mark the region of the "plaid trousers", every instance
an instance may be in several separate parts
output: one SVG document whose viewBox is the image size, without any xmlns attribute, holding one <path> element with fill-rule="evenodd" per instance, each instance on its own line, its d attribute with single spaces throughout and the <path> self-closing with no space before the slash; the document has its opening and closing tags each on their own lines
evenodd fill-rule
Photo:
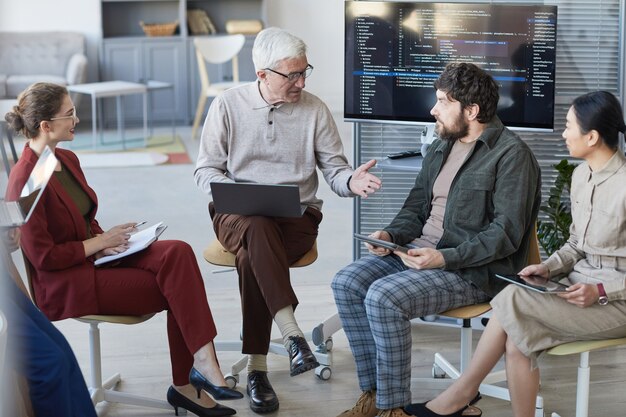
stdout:
<svg viewBox="0 0 626 417">
<path fill-rule="evenodd" d="M 333 279 L 332 288 L 341 321 L 355 359 L 360 388 L 364 391 L 376 390 L 376 406 L 380 409 L 403 407 L 411 403 L 410 381 L 411 373 L 411 319 L 489 300 L 487 295 L 454 272 L 438 269 L 418 270 L 409 268 L 403 264 L 400 258 L 392 254 L 384 257 L 369 255 L 358 260 L 339 271 Z"/>
</svg>

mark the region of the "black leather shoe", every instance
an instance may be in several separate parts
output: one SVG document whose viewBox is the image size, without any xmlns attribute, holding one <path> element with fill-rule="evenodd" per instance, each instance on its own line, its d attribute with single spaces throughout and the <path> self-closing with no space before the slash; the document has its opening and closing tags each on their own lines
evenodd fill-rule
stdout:
<svg viewBox="0 0 626 417">
<path fill-rule="evenodd" d="M 274 411 L 279 408 L 279 403 L 278 398 L 267 377 L 267 372 L 254 370 L 248 373 L 247 392 L 250 398 L 250 408 L 257 413 L 266 413 Z"/>
<path fill-rule="evenodd" d="M 174 387 L 170 386 L 167 392 L 167 402 L 174 407 L 175 415 L 179 416 L 179 407 L 193 413 L 200 417 L 217 417 L 234 415 L 237 412 L 234 409 L 217 404 L 212 408 L 203 407 L 189 399 L 176 390 Z"/>
<path fill-rule="evenodd" d="M 196 388 L 198 394 L 198 398 L 200 398 L 200 391 L 204 390 L 211 395 L 214 399 L 221 400 L 234 400 L 243 398 L 243 394 L 226 386 L 217 386 L 213 384 L 199 372 L 199 371 L 192 367 L 189 377 L 189 380 L 192 386 Z"/>
<path fill-rule="evenodd" d="M 310 349 L 308 344 L 304 338 L 300 336 L 290 336 L 288 340 L 291 342 L 288 349 L 290 364 L 290 376 L 295 376 L 307 371 L 311 370 L 319 366 L 319 364 L 314 355 Z"/>
</svg>

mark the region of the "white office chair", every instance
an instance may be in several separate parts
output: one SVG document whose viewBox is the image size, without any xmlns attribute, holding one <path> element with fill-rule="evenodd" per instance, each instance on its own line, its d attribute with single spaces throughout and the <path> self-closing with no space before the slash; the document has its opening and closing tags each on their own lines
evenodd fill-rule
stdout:
<svg viewBox="0 0 626 417">
<path fill-rule="evenodd" d="M 239 82 L 238 55 L 242 48 L 245 42 L 245 36 L 241 34 L 234 35 L 199 37 L 194 38 L 194 43 L 202 90 L 200 94 L 192 129 L 192 138 L 196 137 L 197 130 L 201 121 L 205 108 L 208 97 L 214 97 L 226 90 L 245 83 Z M 213 64 L 223 64 L 229 61 L 232 62 L 233 81 L 212 83 L 209 79 L 206 63 Z"/>
<path fill-rule="evenodd" d="M 461 321 L 461 341 L 459 367 L 458 369 L 439 352 L 435 353 L 431 378 L 412 378 L 412 381 L 424 383 L 435 388 L 447 387 L 454 379 L 458 379 L 462 373 L 469 365 L 472 355 L 473 346 L 472 329 L 472 320 L 479 320 L 491 310 L 491 306 L 488 302 L 474 305 L 466 306 L 437 314 L 438 316 L 450 319 L 454 322 Z M 490 373 L 479 387 L 481 395 L 489 396 L 510 402 L 510 396 L 508 388 L 494 385 L 496 383 L 506 381 L 505 370 Z M 528 264 L 536 264 L 541 262 L 540 254 L 535 228 L 533 232 L 530 244 L 528 258 Z M 543 398 L 538 395 L 536 400 L 535 411 L 535 417 L 544 417 L 544 409 Z M 458 327 L 455 323 L 453 327 Z"/>
<path fill-rule="evenodd" d="M 114 390 L 121 381 L 121 376 L 118 372 L 103 382 L 102 377 L 101 355 L 100 332 L 99 327 L 100 323 L 107 323 L 131 325 L 141 323 L 150 319 L 155 313 L 141 316 L 97 315 L 91 315 L 74 318 L 81 322 L 89 324 L 90 368 L 90 377 L 88 387 L 93 404 L 96 405 L 101 402 L 121 403 L 130 405 L 162 409 L 173 411 L 173 407 L 166 401 L 153 399 L 133 394 L 126 393 Z M 24 254 L 23 255 L 31 298 L 35 304 L 35 294 L 33 284 L 32 286 L 31 264 Z"/>
<path fill-rule="evenodd" d="M 320 365 L 315 370 L 316 375 L 322 380 L 329 380 L 332 374 L 332 335 L 342 328 L 338 315 L 335 314 L 317 325 L 312 332 L 305 334 L 305 339 L 312 342 L 316 347 L 314 353 Z M 235 267 L 235 255 L 227 251 L 216 238 L 203 252 L 204 259 L 213 265 L 231 267 Z M 224 376 L 229 387 L 234 388 L 239 381 L 239 374 L 246 366 L 248 357 L 244 354 L 231 368 L 231 372 Z M 216 350 L 241 352 L 242 346 L 242 340 L 229 341 L 215 340 L 214 345 Z M 312 264 L 318 257 L 316 242 L 311 249 L 300 259 L 289 267 L 302 267 Z M 284 356 L 289 356 L 284 346 L 282 338 L 271 340 L 268 352 Z"/>
<path fill-rule="evenodd" d="M 577 378 L 576 407 L 576 417 L 588 417 L 589 395 L 590 372 L 589 359 L 589 352 L 593 350 L 601 349 L 626 345 L 626 338 L 619 339 L 612 339 L 588 341 L 579 341 L 567 343 L 552 348 L 547 351 L 548 354 L 560 356 L 574 354 L 580 354 L 580 359 Z M 552 413 L 552 417 L 561 417 L 556 413 Z"/>
</svg>

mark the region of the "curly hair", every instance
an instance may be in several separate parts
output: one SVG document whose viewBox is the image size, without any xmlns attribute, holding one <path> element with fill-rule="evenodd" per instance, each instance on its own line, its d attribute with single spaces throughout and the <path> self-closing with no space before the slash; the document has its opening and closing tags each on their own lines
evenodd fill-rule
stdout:
<svg viewBox="0 0 626 417">
<path fill-rule="evenodd" d="M 448 96 L 460 102 L 463 108 L 475 104 L 479 106 L 479 112 L 477 118 L 480 123 L 487 123 L 495 116 L 499 97 L 499 86 L 491 76 L 474 64 L 468 63 L 449 63 L 434 83 L 435 90 L 439 90 L 445 92 Z"/>
</svg>

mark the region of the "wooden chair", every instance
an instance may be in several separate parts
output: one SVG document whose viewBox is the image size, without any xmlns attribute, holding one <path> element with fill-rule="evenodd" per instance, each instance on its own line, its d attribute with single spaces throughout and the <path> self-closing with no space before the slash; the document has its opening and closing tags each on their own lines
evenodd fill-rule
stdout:
<svg viewBox="0 0 626 417">
<path fill-rule="evenodd" d="M 167 401 L 153 399 L 133 394 L 126 393 L 114 390 L 121 381 L 121 373 L 116 373 L 103 382 L 102 377 L 100 332 L 99 325 L 103 323 L 121 324 L 128 325 L 138 324 L 148 320 L 154 316 L 154 313 L 146 315 L 138 316 L 104 315 L 90 315 L 74 318 L 78 321 L 89 324 L 90 368 L 90 377 L 88 387 L 93 404 L 96 405 L 101 402 L 105 401 L 113 403 L 120 403 L 144 407 L 148 407 L 168 410 L 172 411 L 173 407 Z M 32 283 L 31 264 L 24 254 L 23 255 L 31 298 L 36 305 L 35 293 Z"/>
<path fill-rule="evenodd" d="M 486 315 L 491 309 L 491 305 L 486 302 L 445 311 L 437 315 L 455 321 L 461 321 L 461 342 L 459 368 L 454 367 L 440 352 L 435 353 L 432 371 L 432 378 L 412 378 L 412 381 L 426 382 L 431 385 L 449 385 L 451 381 L 442 378 L 458 379 L 462 373 L 469 365 L 472 355 L 473 348 L 472 321 Z M 508 401 L 510 401 L 510 395 L 508 389 L 493 384 L 507 380 L 504 371 L 497 371 L 489 374 L 480 386 L 480 394 Z M 528 264 L 536 264 L 541 262 L 541 258 L 535 228 L 530 243 L 528 258 Z M 536 402 L 535 416 L 540 417 L 544 416 L 543 403 L 543 398 L 538 396 Z"/>
<path fill-rule="evenodd" d="M 590 372 L 589 359 L 589 351 L 626 345 L 626 338 L 619 339 L 612 339 L 588 341 L 579 341 L 563 344 L 552 348 L 547 351 L 548 354 L 558 356 L 576 354 L 580 354 L 580 358 L 577 379 L 576 408 L 576 417 L 588 417 L 589 395 Z M 557 414 L 553 413 L 551 417 L 561 417 Z"/>
<path fill-rule="evenodd" d="M 342 327 L 339 318 L 337 313 L 316 326 L 312 332 L 305 334 L 305 338 L 310 341 L 316 346 L 315 355 L 320 365 L 315 370 L 316 375 L 322 380 L 330 379 L 332 372 L 331 366 L 332 362 L 332 335 Z M 204 251 L 203 255 L 206 261 L 214 265 L 235 268 L 235 255 L 227 251 L 216 238 Z M 241 359 L 231 366 L 231 372 L 224 376 L 230 388 L 234 388 L 239 381 L 239 373 L 246 367 L 248 357 L 244 355 Z M 302 267 L 312 264 L 318 257 L 316 241 L 312 248 L 301 258 L 289 267 L 293 268 Z M 242 346 L 242 341 L 222 341 L 216 340 L 214 343 L 216 350 L 241 352 Z M 282 338 L 271 340 L 268 353 L 278 354 L 282 356 L 289 356 L 284 346 Z"/>
<path fill-rule="evenodd" d="M 245 42 L 245 36 L 241 34 L 232 35 L 201 37 L 194 37 L 194 43 L 201 85 L 201 90 L 194 119 L 192 130 L 192 138 L 195 138 L 200 123 L 204 112 L 208 97 L 214 97 L 226 90 L 245 83 L 239 82 L 238 55 L 242 48 Z M 223 64 L 229 61 L 232 63 L 232 82 L 211 82 L 209 78 L 209 74 L 207 70 L 206 63 L 213 64 Z"/>
</svg>

